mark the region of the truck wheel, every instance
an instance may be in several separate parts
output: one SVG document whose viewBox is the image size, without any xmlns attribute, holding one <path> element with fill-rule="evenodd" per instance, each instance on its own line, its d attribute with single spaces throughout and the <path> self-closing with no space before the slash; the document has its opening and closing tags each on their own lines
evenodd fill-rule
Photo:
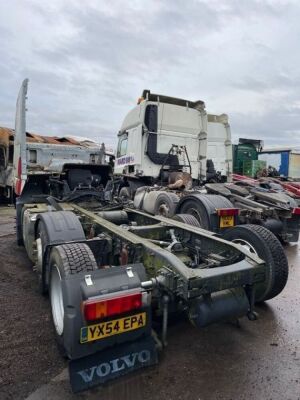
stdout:
<svg viewBox="0 0 300 400">
<path fill-rule="evenodd" d="M 62 279 L 69 275 L 78 274 L 76 273 L 92 271 L 98 268 L 93 254 L 90 248 L 85 243 L 73 243 L 71 244 L 66 244 L 53 247 L 50 254 L 49 264 L 50 266 L 50 281 L 49 290 L 52 315 L 56 338 L 60 352 L 65 356 L 66 356 L 65 350 L 63 345 L 64 341 L 64 311 L 65 307 L 64 303 L 62 287 Z"/>
<path fill-rule="evenodd" d="M 258 285 L 256 291 L 255 302 L 262 302 L 275 297 L 283 290 L 287 282 L 288 274 L 288 262 L 282 246 L 274 234 L 267 229 L 261 226 L 249 224 L 235 227 L 226 231 L 223 238 L 234 242 L 240 244 L 250 252 L 259 256 L 266 264 L 266 279 L 265 283 Z"/>
<path fill-rule="evenodd" d="M 201 227 L 199 222 L 193 215 L 187 214 L 177 214 L 171 219 L 178 221 L 188 224 L 192 226 L 199 227 L 199 228 Z"/>
<path fill-rule="evenodd" d="M 48 288 L 46 282 L 45 276 L 45 272 L 43 264 L 44 253 L 47 245 L 49 244 L 49 240 L 46 229 L 44 221 L 40 220 L 38 224 L 36 235 L 37 239 L 36 241 L 37 245 L 37 257 L 38 263 L 37 261 L 38 266 L 37 270 L 38 282 L 38 290 L 40 294 L 45 295 L 48 293 Z"/>
<path fill-rule="evenodd" d="M 17 245 L 20 246 L 24 246 L 23 227 L 23 219 L 24 211 L 23 204 L 21 207 L 20 205 L 16 207 L 16 227 Z"/>
<path fill-rule="evenodd" d="M 157 215 L 161 215 L 167 217 L 171 217 L 175 214 L 175 210 L 179 200 L 178 196 L 174 193 L 166 192 L 164 193 L 160 193 L 157 198 L 155 202 L 154 209 L 154 214 Z"/>
<path fill-rule="evenodd" d="M 203 204 L 199 201 L 193 199 L 189 199 L 183 203 L 179 210 L 180 214 L 189 214 L 195 218 L 199 223 L 201 228 L 208 230 L 212 230 L 211 229 L 209 218 L 206 210 Z"/>
</svg>

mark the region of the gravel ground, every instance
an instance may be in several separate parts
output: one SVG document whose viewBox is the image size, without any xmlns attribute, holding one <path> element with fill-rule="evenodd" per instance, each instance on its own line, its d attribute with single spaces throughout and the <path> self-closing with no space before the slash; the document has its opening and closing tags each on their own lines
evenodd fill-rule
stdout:
<svg viewBox="0 0 300 400">
<path fill-rule="evenodd" d="M 13 210 L 6 211 L 0 210 L 0 355 L 0 400 L 19 399 L 38 400 L 99 399 L 121 400 L 188 399 L 194 400 L 239 399 L 300 400 L 300 269 L 298 244 L 286 248 L 290 264 L 290 275 L 287 287 L 281 295 L 261 307 L 257 307 L 260 317 L 258 321 L 252 322 L 242 318 L 239 326 L 232 324 L 218 324 L 199 330 L 193 327 L 186 321 L 180 321 L 169 329 L 168 346 L 161 357 L 159 365 L 125 377 L 104 387 L 91 390 L 75 396 L 70 391 L 66 369 L 66 362 L 59 356 L 54 339 L 48 300 L 37 293 L 37 285 L 32 268 L 24 249 L 18 247 L 12 234 L 14 225 Z"/>
<path fill-rule="evenodd" d="M 1 268 L 0 283 L 0 354 L 1 386 L 0 399 L 21 399 L 57 374 L 62 370 L 64 363 L 57 351 L 52 329 L 48 299 L 43 298 L 37 291 L 37 285 L 31 264 L 27 258 L 24 250 L 15 244 L 15 236 L 10 235 L 0 239 Z"/>
<path fill-rule="evenodd" d="M 57 351 L 52 329 L 52 324 L 50 318 L 50 311 L 48 299 L 42 297 L 37 291 L 37 284 L 36 277 L 32 270 L 32 263 L 28 260 L 24 248 L 16 246 L 15 234 L 4 236 L 5 231 L 10 233 L 14 231 L 14 209 L 7 209 L 6 213 L 1 208 L 0 215 L 0 267 L 1 271 L 0 278 L 0 372 L 0 399 L 23 399 L 42 384 L 48 382 L 50 378 L 58 374 L 64 366 L 64 362 Z"/>
</svg>

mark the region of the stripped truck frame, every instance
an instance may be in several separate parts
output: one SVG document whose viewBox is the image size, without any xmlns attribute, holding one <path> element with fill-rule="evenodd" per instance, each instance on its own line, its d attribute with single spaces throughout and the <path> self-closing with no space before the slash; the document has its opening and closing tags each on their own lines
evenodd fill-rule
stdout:
<svg viewBox="0 0 300 400">
<path fill-rule="evenodd" d="M 158 216 L 150 216 L 144 212 L 124 207 L 108 198 L 105 190 L 110 178 L 110 165 L 69 164 L 61 169 L 61 173 L 51 173 L 40 175 L 28 175 L 16 203 L 18 234 L 23 243 L 36 271 L 41 293 L 49 295 L 55 333 L 59 349 L 69 360 L 70 381 L 73 391 L 77 392 L 102 383 L 143 367 L 154 365 L 158 362 L 158 350 L 163 348 L 167 341 L 168 315 L 185 313 L 195 326 L 202 327 L 220 321 L 247 316 L 251 320 L 256 320 L 255 303 L 273 298 L 284 289 L 288 273 L 286 259 L 280 245 L 275 237 L 268 236 L 271 245 L 278 250 L 264 261 L 253 251 L 237 243 L 229 242 L 199 227 L 196 219 L 189 215 L 178 215 L 176 220 Z M 25 102 L 19 102 L 22 106 L 19 113 L 25 121 Z M 156 319 L 160 327 L 155 334 L 152 323 Z M 25 126 L 16 133 L 25 134 Z M 21 88 L 20 96 L 26 95 Z"/>
</svg>

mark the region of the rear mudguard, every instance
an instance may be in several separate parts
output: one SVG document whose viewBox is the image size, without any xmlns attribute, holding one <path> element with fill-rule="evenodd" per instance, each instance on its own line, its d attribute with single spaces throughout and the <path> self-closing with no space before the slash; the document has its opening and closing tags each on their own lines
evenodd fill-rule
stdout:
<svg viewBox="0 0 300 400">
<path fill-rule="evenodd" d="M 83 342 L 82 335 L 85 335 L 85 329 L 88 325 L 84 319 L 81 309 L 82 301 L 96 296 L 118 292 L 137 288 L 141 289 L 141 277 L 145 276 L 144 268 L 142 264 L 134 264 L 127 266 L 131 268 L 131 273 L 128 275 L 126 266 L 115 267 L 108 269 L 101 269 L 93 271 L 87 274 L 86 272 L 70 275 L 62 279 L 62 287 L 64 303 L 64 323 L 63 346 L 67 354 L 70 359 L 76 359 L 84 357 L 105 349 L 122 343 L 135 341 L 140 338 L 151 334 L 151 314 L 150 305 L 144 307 L 140 309 L 130 312 L 129 315 L 146 312 L 146 325 L 138 329 L 123 333 L 117 334 L 89 342 Z M 118 318 L 118 316 L 107 318 L 111 320 Z M 126 317 L 126 314 L 120 317 Z"/>
<path fill-rule="evenodd" d="M 181 209 L 184 203 L 189 200 L 193 200 L 198 202 L 202 204 L 206 211 L 207 216 L 209 221 L 209 230 L 216 233 L 220 232 L 219 216 L 217 215 L 216 208 L 234 208 L 233 204 L 226 198 L 220 195 L 204 194 L 198 192 L 194 192 L 182 197 L 178 204 L 176 208 L 176 214 L 182 213 Z M 238 218 L 236 215 L 234 218 L 234 225 L 238 225 Z"/>
</svg>

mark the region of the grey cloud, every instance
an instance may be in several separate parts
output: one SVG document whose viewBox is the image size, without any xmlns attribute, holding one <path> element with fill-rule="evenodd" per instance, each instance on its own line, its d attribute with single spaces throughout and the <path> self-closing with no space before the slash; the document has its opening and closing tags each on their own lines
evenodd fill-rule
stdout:
<svg viewBox="0 0 300 400">
<path fill-rule="evenodd" d="M 240 81 L 233 81 L 231 86 L 243 90 L 258 92 L 267 91 L 274 89 L 294 89 L 300 87 L 300 75 L 293 77 L 287 76 L 282 74 L 276 75 L 271 76 L 270 75 L 263 78 L 258 78 L 254 76 L 247 76 L 243 77 Z"/>
<path fill-rule="evenodd" d="M 271 110 L 263 115 L 257 115 L 250 119 L 248 115 L 236 114 L 231 114 L 231 128 L 235 141 L 238 137 L 242 137 L 265 140 L 265 145 L 279 145 L 288 144 L 298 146 L 300 145 L 300 127 L 299 123 L 300 119 L 300 108 L 294 108 L 281 104 Z"/>
<path fill-rule="evenodd" d="M 177 0 L 145 2 L 113 2 L 99 1 L 83 3 L 78 0 L 55 0 L 47 6 L 40 1 L 32 0 L 25 3 L 12 0 L 6 6 L 0 3 L 0 33 L 2 41 L 2 54 L 0 62 L 0 124 L 13 126 L 15 101 L 22 78 L 30 77 L 28 108 L 28 129 L 47 134 L 75 134 L 97 138 L 101 137 L 110 145 L 116 143 L 116 134 L 124 116 L 135 103 L 142 90 L 148 88 L 159 93 L 206 101 L 210 113 L 213 109 L 229 114 L 234 136 L 262 136 L 267 141 L 283 140 L 292 143 L 298 133 L 298 109 L 294 106 L 299 98 L 299 72 L 300 57 L 296 48 L 300 30 L 299 24 L 300 8 L 295 2 L 267 1 L 189 1 Z M 247 100 L 252 101 L 252 109 L 247 111 Z"/>
</svg>

